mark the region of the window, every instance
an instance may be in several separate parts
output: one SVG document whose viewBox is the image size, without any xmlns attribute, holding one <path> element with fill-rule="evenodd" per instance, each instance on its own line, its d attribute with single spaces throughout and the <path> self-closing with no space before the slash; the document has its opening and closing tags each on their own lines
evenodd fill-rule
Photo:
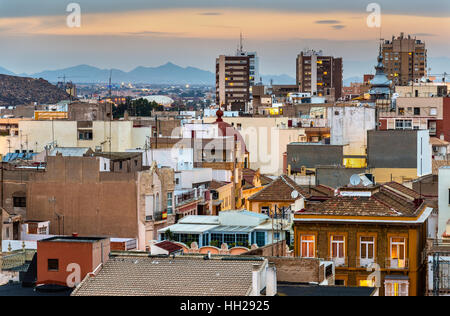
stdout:
<svg viewBox="0 0 450 316">
<path fill-rule="evenodd" d="M 224 243 L 225 243 L 229 246 L 233 244 L 235 244 L 236 240 L 235 235 L 233 234 L 224 234 Z"/>
<path fill-rule="evenodd" d="M 215 246 L 220 247 L 223 242 L 223 235 L 221 234 L 211 234 L 211 245 Z"/>
<path fill-rule="evenodd" d="M 261 247 L 265 246 L 265 232 L 256 232 L 256 244 L 259 246 L 257 247 Z"/>
<path fill-rule="evenodd" d="M 270 209 L 270 207 L 261 207 L 261 213 L 267 215 L 269 215 Z"/>
<path fill-rule="evenodd" d="M 405 113 L 405 112 L 404 108 L 399 108 L 398 111 L 399 116 L 400 115 L 404 115 Z"/>
<path fill-rule="evenodd" d="M 386 280 L 385 283 L 385 296 L 408 296 L 409 294 L 409 282 L 406 280 Z"/>
<path fill-rule="evenodd" d="M 406 267 L 406 238 L 396 237 L 390 239 L 390 259 L 388 263 L 390 268 L 399 268 L 401 269 Z"/>
<path fill-rule="evenodd" d="M 78 130 L 78 139 L 81 140 L 93 140 L 93 134 L 92 130 Z"/>
<path fill-rule="evenodd" d="M 414 115 L 420 115 L 421 111 L 421 109 L 419 108 L 414 108 Z"/>
<path fill-rule="evenodd" d="M 57 259 L 48 259 L 48 271 L 52 271 L 56 272 L 59 271 L 59 260 Z"/>
<path fill-rule="evenodd" d="M 236 246 L 247 247 L 249 246 L 248 234 L 237 234 L 236 237 Z"/>
<path fill-rule="evenodd" d="M 313 235 L 302 235 L 301 238 L 301 257 L 306 258 L 315 258 L 315 236 Z"/>
<path fill-rule="evenodd" d="M 167 212 L 168 214 L 172 214 L 173 210 L 173 193 L 171 192 L 169 193 L 167 193 Z"/>
<path fill-rule="evenodd" d="M 334 261 L 337 266 L 339 265 L 343 265 L 345 262 L 345 237 L 343 236 L 336 236 L 332 235 L 330 239 L 330 249 L 331 259 Z"/>
<path fill-rule="evenodd" d="M 13 207 L 19 207 L 23 208 L 26 207 L 26 197 L 13 197 Z"/>
<path fill-rule="evenodd" d="M 372 280 L 365 279 L 361 279 L 359 282 L 359 286 L 362 287 L 375 287 L 375 282 L 372 278 Z"/>
<path fill-rule="evenodd" d="M 368 266 L 373 263 L 374 263 L 375 253 L 375 237 L 360 237 L 360 266 L 364 267 Z"/>
<path fill-rule="evenodd" d="M 437 108 L 430 108 L 430 115 L 436 116 L 437 114 Z"/>
</svg>

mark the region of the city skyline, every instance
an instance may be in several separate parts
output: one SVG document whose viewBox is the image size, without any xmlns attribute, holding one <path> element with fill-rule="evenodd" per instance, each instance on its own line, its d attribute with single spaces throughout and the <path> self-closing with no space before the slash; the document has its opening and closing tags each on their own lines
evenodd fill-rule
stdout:
<svg viewBox="0 0 450 316">
<path fill-rule="evenodd" d="M 158 66 L 169 61 L 184 67 L 191 66 L 214 72 L 214 59 L 221 54 L 233 54 L 238 46 L 239 33 L 243 32 L 245 49 L 259 52 L 262 74 L 286 74 L 293 77 L 295 73 L 295 58 L 299 52 L 306 48 L 322 50 L 329 55 L 344 57 L 344 77 L 355 76 L 357 71 L 372 72 L 380 35 L 380 28 L 368 28 L 366 21 L 370 13 L 366 9 L 370 1 L 341 1 L 337 4 L 327 0 L 316 1 L 312 4 L 305 1 L 282 1 L 276 5 L 268 1 L 249 1 L 190 1 L 188 6 L 183 1 L 127 1 L 126 5 L 116 1 L 90 3 L 86 1 L 78 1 L 81 8 L 81 28 L 69 28 L 66 24 L 68 2 L 64 3 L 48 0 L 35 4 L 31 1 L 21 0 L 11 5 L 2 0 L 0 4 L 0 39 L 4 44 L 4 49 L 0 53 L 0 66 L 17 73 L 31 73 L 87 64 L 101 68 L 118 68 L 128 72 L 138 66 Z M 421 39 L 426 42 L 430 59 L 445 59 L 449 48 L 449 19 L 450 5 L 444 1 L 434 0 L 432 5 L 419 1 L 398 1 L 394 4 L 384 1 L 378 1 L 381 7 L 381 36 L 386 39 L 404 33 Z"/>
</svg>

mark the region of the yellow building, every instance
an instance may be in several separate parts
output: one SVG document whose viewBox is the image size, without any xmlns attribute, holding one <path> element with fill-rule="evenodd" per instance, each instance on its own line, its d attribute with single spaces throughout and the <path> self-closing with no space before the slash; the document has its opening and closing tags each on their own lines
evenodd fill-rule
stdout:
<svg viewBox="0 0 450 316">
<path fill-rule="evenodd" d="M 272 182 L 272 179 L 261 174 L 259 170 L 243 169 L 243 179 L 244 183 L 242 189 L 242 196 L 244 201 L 243 205 L 245 209 L 250 210 L 250 203 L 248 200 L 248 198 L 260 191 L 266 186 Z"/>
<path fill-rule="evenodd" d="M 233 200 L 235 197 L 233 190 L 233 183 L 222 182 L 216 181 L 211 181 L 209 188 L 211 192 L 212 196 L 213 204 L 212 211 L 212 215 L 218 215 L 219 211 L 224 211 L 233 210 Z"/>
<path fill-rule="evenodd" d="M 415 296 L 423 294 L 424 268 L 422 253 L 425 247 L 428 230 L 428 218 L 433 210 L 427 203 L 420 199 L 420 194 L 397 183 L 390 183 L 382 186 L 360 187 L 346 187 L 340 189 L 340 194 L 323 202 L 309 205 L 294 215 L 295 256 L 306 258 L 324 258 L 335 263 L 335 284 L 343 286 L 362 286 L 377 287 L 381 296 Z"/>
</svg>

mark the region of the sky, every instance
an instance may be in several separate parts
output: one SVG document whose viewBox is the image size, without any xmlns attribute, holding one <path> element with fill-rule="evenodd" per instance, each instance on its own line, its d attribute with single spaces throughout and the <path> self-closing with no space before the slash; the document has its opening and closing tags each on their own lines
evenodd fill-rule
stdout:
<svg viewBox="0 0 450 316">
<path fill-rule="evenodd" d="M 367 26 L 367 18 L 372 13 L 367 11 L 367 6 L 374 1 L 352 0 L 188 0 L 70 0 L 0 0 L 0 66 L 17 73 L 31 73 L 85 64 L 103 68 L 117 68 L 128 72 L 138 66 L 158 66 L 169 61 L 184 67 L 191 66 L 213 71 L 218 54 L 233 54 L 237 48 L 240 32 L 244 33 L 244 48 L 249 51 L 257 51 L 260 58 L 261 74 L 286 74 L 294 76 L 296 55 L 305 48 L 323 50 L 325 54 L 344 58 L 344 77 L 372 71 L 376 58 L 379 38 L 389 39 L 403 32 L 426 41 L 429 56 L 433 58 L 449 58 L 450 40 L 450 0 L 384 0 L 376 2 L 381 7 L 381 28 Z M 72 28 L 67 26 L 67 6 L 74 1 L 81 7 L 81 26 Z"/>
</svg>

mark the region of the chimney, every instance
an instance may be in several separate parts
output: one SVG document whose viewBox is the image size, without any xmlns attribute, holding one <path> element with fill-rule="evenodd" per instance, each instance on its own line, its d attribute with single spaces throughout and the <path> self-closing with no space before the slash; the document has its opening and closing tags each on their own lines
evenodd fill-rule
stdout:
<svg viewBox="0 0 450 316">
<path fill-rule="evenodd" d="M 260 296 L 261 283 L 260 274 L 260 264 L 255 264 L 253 265 L 252 274 L 252 292 L 251 296 Z"/>
<path fill-rule="evenodd" d="M 77 238 L 78 237 L 78 233 L 74 232 L 73 234 L 72 232 L 72 237 Z"/>
<path fill-rule="evenodd" d="M 277 284 L 276 267 L 274 263 L 270 262 L 267 270 L 266 281 L 266 296 L 275 296 L 277 293 Z"/>
</svg>

